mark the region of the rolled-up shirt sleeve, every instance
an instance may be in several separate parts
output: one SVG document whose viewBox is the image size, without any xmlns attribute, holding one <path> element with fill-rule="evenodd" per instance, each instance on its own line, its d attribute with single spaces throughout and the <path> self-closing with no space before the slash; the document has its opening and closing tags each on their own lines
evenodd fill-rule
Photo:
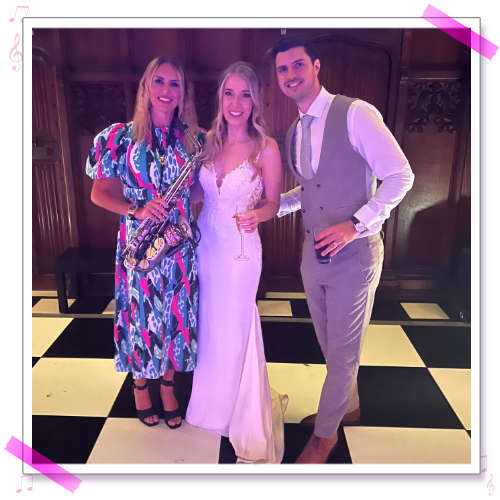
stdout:
<svg viewBox="0 0 500 500">
<path fill-rule="evenodd" d="M 354 149 L 364 158 L 374 175 L 367 182 L 368 202 L 353 215 L 370 229 L 376 226 L 380 226 L 390 215 L 391 210 L 399 204 L 413 184 L 414 176 L 408 161 L 396 140 L 385 124 L 379 112 L 375 107 L 364 101 L 355 100 L 349 109 L 347 119 L 349 139 Z M 376 179 L 382 181 L 374 191 Z"/>
<path fill-rule="evenodd" d="M 282 217 L 298 210 L 301 208 L 301 190 L 299 185 L 291 190 L 280 195 L 280 206 L 276 217 Z"/>
</svg>

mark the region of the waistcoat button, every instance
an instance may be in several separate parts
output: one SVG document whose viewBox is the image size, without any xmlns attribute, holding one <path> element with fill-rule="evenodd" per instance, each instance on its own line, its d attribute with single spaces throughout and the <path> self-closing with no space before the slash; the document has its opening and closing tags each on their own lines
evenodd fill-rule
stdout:
<svg viewBox="0 0 500 500">
<path fill-rule="evenodd" d="M 324 210 L 324 207 L 320 206 L 320 210 Z"/>
<path fill-rule="evenodd" d="M 310 234 L 311 231 L 308 229 L 306 231 L 307 234 Z"/>
<path fill-rule="evenodd" d="M 301 191 L 304 191 L 304 187 L 302 185 L 301 187 Z"/>
<path fill-rule="evenodd" d="M 317 187 L 320 188 L 320 184 L 318 182 Z"/>
</svg>

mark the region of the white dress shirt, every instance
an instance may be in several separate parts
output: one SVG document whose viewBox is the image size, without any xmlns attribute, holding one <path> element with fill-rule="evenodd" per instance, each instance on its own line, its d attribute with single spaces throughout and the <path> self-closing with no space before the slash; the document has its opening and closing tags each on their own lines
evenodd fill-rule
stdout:
<svg viewBox="0 0 500 500">
<path fill-rule="evenodd" d="M 347 115 L 347 125 L 348 137 L 353 149 L 361 155 L 375 175 L 367 175 L 366 183 L 367 203 L 353 215 L 369 229 L 362 235 L 374 234 L 379 231 L 383 223 L 389 216 L 392 209 L 401 201 L 405 194 L 413 185 L 414 177 L 407 159 L 392 134 L 384 123 L 381 115 L 375 107 L 364 101 L 357 99 L 349 107 Z M 327 115 L 335 96 L 322 87 L 320 92 L 305 114 L 314 116 L 311 126 L 311 169 L 317 173 Z M 300 209 L 300 186 L 282 195 L 278 217 Z M 296 130 L 296 167 L 300 174 L 300 147 L 302 132 L 299 119 Z M 377 189 L 377 179 L 382 181 Z M 304 115 L 299 109 L 300 118 Z"/>
</svg>

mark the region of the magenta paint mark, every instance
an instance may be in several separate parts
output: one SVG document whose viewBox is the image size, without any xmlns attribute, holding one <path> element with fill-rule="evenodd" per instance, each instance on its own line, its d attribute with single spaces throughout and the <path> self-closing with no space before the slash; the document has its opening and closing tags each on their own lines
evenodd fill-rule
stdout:
<svg viewBox="0 0 500 500">
<path fill-rule="evenodd" d="M 177 320 L 178 324 L 177 329 L 181 332 L 186 343 L 188 346 L 190 342 L 189 337 L 189 332 L 188 328 L 184 327 L 184 320 L 179 310 L 178 305 L 178 297 L 176 294 L 172 300 L 171 305 L 171 309 L 173 313 Z"/>
<path fill-rule="evenodd" d="M 133 354 L 136 362 L 139 367 L 141 363 L 140 364 L 140 359 L 136 351 L 134 351 Z"/>
<path fill-rule="evenodd" d="M 97 177 L 98 179 L 102 179 L 103 178 L 102 169 L 102 162 L 101 160 L 98 164 L 97 169 Z"/>
<path fill-rule="evenodd" d="M 190 296 L 190 285 L 189 280 L 186 275 L 186 272 L 184 263 L 181 256 L 181 251 L 177 251 L 174 256 L 177 263 L 182 273 L 182 277 L 181 281 L 184 285 L 185 286 L 187 295 Z"/>
<path fill-rule="evenodd" d="M 119 123 L 111 130 L 109 137 L 107 145 L 108 148 L 109 146 L 111 156 L 114 161 L 118 160 L 117 156 L 116 155 L 116 150 L 118 149 L 119 145 L 115 139 L 115 137 L 117 133 L 120 129 L 124 127 L 124 124 Z"/>
<path fill-rule="evenodd" d="M 186 214 L 183 204 L 183 202 L 181 198 L 178 198 L 176 203 L 177 207 L 179 210 L 181 215 L 186 218 L 187 217 Z"/>
<path fill-rule="evenodd" d="M 175 150 L 175 154 L 177 163 L 178 163 L 179 167 L 182 167 L 184 165 L 185 161 L 183 157 L 181 156 L 177 150 Z"/>
<path fill-rule="evenodd" d="M 447 34 L 491 60 L 498 50 L 499 47 L 449 16 L 438 9 L 429 4 L 425 10 L 422 17 Z"/>
<path fill-rule="evenodd" d="M 151 346 L 150 337 L 147 329 L 143 328 L 141 332 L 142 334 L 142 336 L 145 342 L 149 349 Z"/>
<path fill-rule="evenodd" d="M 132 160 L 133 160 L 132 156 L 132 152 L 135 151 L 135 148 L 138 147 L 137 144 L 128 149 L 127 156 L 127 161 L 128 165 L 130 165 L 132 173 L 137 181 L 139 187 L 148 189 L 153 191 L 154 195 L 155 189 L 152 183 L 146 183 L 142 178 L 140 170 L 138 170 L 135 164 Z"/>
<path fill-rule="evenodd" d="M 147 280 L 144 276 L 143 278 L 141 278 L 139 283 L 141 288 L 146 296 L 150 299 L 150 295 L 149 290 L 147 284 Z"/>
<path fill-rule="evenodd" d="M 175 358 L 175 356 L 173 350 L 173 341 L 171 341 L 169 345 L 168 352 L 168 358 L 171 360 L 175 370 L 178 370 L 178 364 Z"/>
<path fill-rule="evenodd" d="M 81 480 L 43 455 L 34 450 L 20 441 L 16 437 L 11 437 L 5 449 L 24 462 L 61 486 L 73 493 L 77 489 L 81 482 Z"/>
<path fill-rule="evenodd" d="M 121 312 L 122 323 L 121 327 L 122 326 L 128 329 L 130 328 L 130 324 L 128 312 L 124 310 L 124 311 Z"/>
<path fill-rule="evenodd" d="M 114 340 L 117 341 L 118 341 L 119 338 L 118 333 L 118 326 L 115 322 L 114 327 Z"/>
</svg>

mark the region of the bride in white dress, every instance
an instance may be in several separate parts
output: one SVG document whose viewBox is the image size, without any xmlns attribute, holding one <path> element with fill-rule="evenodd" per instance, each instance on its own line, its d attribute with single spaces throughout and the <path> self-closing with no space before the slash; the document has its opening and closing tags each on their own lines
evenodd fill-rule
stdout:
<svg viewBox="0 0 500 500">
<path fill-rule="evenodd" d="M 202 236 L 198 251 L 200 290 L 198 357 L 186 419 L 192 425 L 212 430 L 229 439 L 240 462 L 280 463 L 283 453 L 283 432 L 273 428 L 271 395 L 265 361 L 260 320 L 255 301 L 261 272 L 262 254 L 260 238 L 257 229 L 258 224 L 274 217 L 279 207 L 281 160 L 276 140 L 266 136 L 263 128 L 261 94 L 257 76 L 253 68 L 246 63 L 236 62 L 225 71 L 218 89 L 218 112 L 206 139 L 205 159 L 198 178 L 205 198 L 198 222 Z"/>
</svg>

